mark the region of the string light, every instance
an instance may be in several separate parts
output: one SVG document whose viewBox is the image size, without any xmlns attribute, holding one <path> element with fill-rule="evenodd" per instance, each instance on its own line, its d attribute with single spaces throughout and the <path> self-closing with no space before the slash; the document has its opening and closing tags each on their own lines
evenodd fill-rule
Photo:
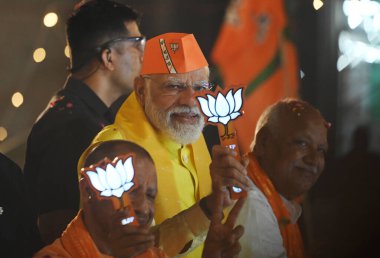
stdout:
<svg viewBox="0 0 380 258">
<path fill-rule="evenodd" d="M 46 27 L 52 27 L 56 25 L 58 21 L 58 15 L 56 13 L 52 12 L 48 13 L 44 16 L 43 22 Z"/>
<path fill-rule="evenodd" d="M 16 108 L 20 107 L 23 103 L 24 97 L 23 99 L 23 95 L 19 92 L 17 92 L 13 94 L 12 99 L 12 103 Z"/>
<path fill-rule="evenodd" d="M 7 131 L 4 127 L 0 127 L 0 141 L 4 141 L 7 137 Z"/>
<path fill-rule="evenodd" d="M 314 0 L 313 2 L 313 6 L 315 10 L 319 10 L 324 4 L 321 0 Z"/>
<path fill-rule="evenodd" d="M 46 52 L 44 48 L 38 48 L 34 51 L 33 56 L 33 58 L 36 63 L 42 62 L 45 58 L 46 56 Z"/>
<path fill-rule="evenodd" d="M 67 58 L 70 58 L 70 49 L 68 45 L 67 44 L 64 50 L 64 53 Z"/>
</svg>

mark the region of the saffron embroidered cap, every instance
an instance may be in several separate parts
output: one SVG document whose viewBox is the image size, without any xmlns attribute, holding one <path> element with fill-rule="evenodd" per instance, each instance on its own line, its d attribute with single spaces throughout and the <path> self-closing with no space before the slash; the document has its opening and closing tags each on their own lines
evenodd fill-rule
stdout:
<svg viewBox="0 0 380 258">
<path fill-rule="evenodd" d="M 145 48 L 143 62 L 141 71 L 141 75 L 156 74 L 163 74 L 184 73 L 189 72 L 208 66 L 207 61 L 202 52 L 193 34 L 179 33 L 167 33 L 155 37 L 147 41 Z"/>
</svg>

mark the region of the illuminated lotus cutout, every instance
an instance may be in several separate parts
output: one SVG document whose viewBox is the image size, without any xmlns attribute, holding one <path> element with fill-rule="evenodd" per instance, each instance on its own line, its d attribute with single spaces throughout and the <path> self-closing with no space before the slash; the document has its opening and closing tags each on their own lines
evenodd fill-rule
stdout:
<svg viewBox="0 0 380 258">
<path fill-rule="evenodd" d="M 221 137 L 229 137 L 227 124 L 232 120 L 234 120 L 241 115 L 241 108 L 243 103 L 242 98 L 242 88 L 239 88 L 233 95 L 233 89 L 229 90 L 225 97 L 220 91 L 215 97 L 209 94 L 206 94 L 207 99 L 203 97 L 197 97 L 201 108 L 204 115 L 208 117 L 208 122 L 215 123 L 222 123 L 225 127 L 225 134 Z"/>
<path fill-rule="evenodd" d="M 208 122 L 211 123 L 217 124 L 221 145 L 236 150 L 239 154 L 236 133 L 232 121 L 236 119 L 244 113 L 241 110 L 243 103 L 243 88 L 238 88 L 233 95 L 233 89 L 229 90 L 225 95 L 219 90 L 212 93 L 214 95 L 206 94 L 206 97 L 198 96 L 197 98 L 200 107 Z M 231 191 L 231 197 L 234 199 L 240 198 L 240 193 L 242 197 L 244 194 L 242 189 L 237 187 L 233 186 L 230 191 Z M 240 159 L 240 156 L 237 158 Z"/>
<path fill-rule="evenodd" d="M 123 164 L 123 160 L 118 160 L 115 166 L 111 163 L 107 164 L 106 168 L 104 169 L 99 166 L 95 168 L 96 172 L 90 170 L 86 171 L 86 175 L 87 174 L 91 182 L 92 186 L 100 192 L 100 196 L 109 197 L 114 196 L 119 198 L 134 185 L 133 181 L 134 175 L 134 169 L 132 163 L 132 157 L 129 157 Z"/>
<path fill-rule="evenodd" d="M 228 91 L 227 95 L 225 97 L 220 91 L 215 98 L 209 94 L 206 95 L 207 99 L 202 97 L 198 97 L 199 102 L 202 110 L 204 114 L 208 117 L 208 122 L 219 123 L 217 122 L 227 125 L 228 122 L 235 119 L 241 115 L 240 110 L 242 106 L 242 90 L 241 88 L 236 91 L 234 95 L 232 93 L 233 90 Z"/>
</svg>

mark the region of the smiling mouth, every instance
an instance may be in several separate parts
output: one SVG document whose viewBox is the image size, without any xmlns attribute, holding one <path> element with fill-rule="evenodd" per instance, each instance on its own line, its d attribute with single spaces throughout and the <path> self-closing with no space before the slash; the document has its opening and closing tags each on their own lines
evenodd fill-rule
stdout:
<svg viewBox="0 0 380 258">
<path fill-rule="evenodd" d="M 297 167 L 297 169 L 305 173 L 310 174 L 316 176 L 318 173 L 318 169 L 316 168 L 309 168 L 301 167 Z"/>
<path fill-rule="evenodd" d="M 145 218 L 147 217 L 141 218 L 143 217 L 138 217 L 137 219 L 139 223 L 140 226 L 150 226 L 151 222 L 150 223 L 150 218 Z"/>
<path fill-rule="evenodd" d="M 173 113 L 171 116 L 175 119 L 181 120 L 188 123 L 195 123 L 199 121 L 200 117 L 200 115 L 196 113 L 192 112 L 188 113 Z"/>
</svg>

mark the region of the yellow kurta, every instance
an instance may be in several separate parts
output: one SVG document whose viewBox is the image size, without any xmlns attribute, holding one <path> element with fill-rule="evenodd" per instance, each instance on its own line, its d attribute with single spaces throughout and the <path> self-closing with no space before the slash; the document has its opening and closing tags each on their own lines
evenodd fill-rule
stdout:
<svg viewBox="0 0 380 258">
<path fill-rule="evenodd" d="M 119 139 L 129 140 L 141 146 L 147 150 L 154 160 L 157 172 L 158 180 L 158 193 L 155 204 L 155 220 L 158 225 L 165 220 L 172 217 L 182 211 L 189 208 L 202 198 L 211 192 L 211 180 L 209 172 L 209 165 L 211 161 L 203 136 L 200 137 L 195 143 L 183 146 L 172 141 L 156 131 L 151 125 L 147 119 L 141 106 L 138 102 L 134 91 L 123 104 L 116 117 L 114 124 L 106 127 L 97 135 L 93 142 L 93 144 L 98 142 Z M 201 257 L 201 251 L 199 247 L 198 250 L 193 251 L 188 257 Z M 171 239 L 171 241 L 176 241 L 176 239 Z"/>
</svg>

